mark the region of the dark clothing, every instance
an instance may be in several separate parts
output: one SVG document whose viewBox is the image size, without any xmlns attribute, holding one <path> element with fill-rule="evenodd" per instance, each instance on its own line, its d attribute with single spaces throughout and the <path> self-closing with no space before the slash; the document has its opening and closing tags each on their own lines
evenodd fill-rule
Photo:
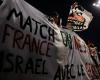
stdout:
<svg viewBox="0 0 100 80">
<path fill-rule="evenodd" d="M 0 6 L 2 3 L 2 1 L 0 0 Z"/>
</svg>

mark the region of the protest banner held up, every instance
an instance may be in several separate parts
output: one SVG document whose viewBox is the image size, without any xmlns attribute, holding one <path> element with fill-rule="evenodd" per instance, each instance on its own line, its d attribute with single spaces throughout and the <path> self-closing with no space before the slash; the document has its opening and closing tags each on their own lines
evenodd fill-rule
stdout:
<svg viewBox="0 0 100 80">
<path fill-rule="evenodd" d="M 26 2 L 23 0 L 4 0 L 0 7 L 0 80 L 83 80 L 87 80 L 91 79 L 91 77 L 88 73 L 87 69 L 86 64 L 93 64 L 93 63 L 89 54 L 88 48 L 84 41 L 75 33 L 71 31 L 65 29 L 61 29 L 57 27 L 53 26 L 53 24 L 49 22 L 46 16 L 38 10 L 30 5 Z M 91 70 L 91 68 L 88 69 Z"/>
</svg>

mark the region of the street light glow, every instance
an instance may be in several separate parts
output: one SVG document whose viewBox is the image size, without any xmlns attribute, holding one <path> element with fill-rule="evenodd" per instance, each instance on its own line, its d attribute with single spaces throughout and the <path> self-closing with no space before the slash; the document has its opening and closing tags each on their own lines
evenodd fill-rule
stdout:
<svg viewBox="0 0 100 80">
<path fill-rule="evenodd" d="M 96 3 L 93 3 L 93 6 L 96 6 Z"/>
<path fill-rule="evenodd" d="M 100 4 L 100 0 L 98 2 L 98 4 Z"/>
<path fill-rule="evenodd" d="M 100 0 L 98 0 L 98 2 L 93 3 L 93 6 L 98 7 L 100 7 Z"/>
<path fill-rule="evenodd" d="M 96 7 L 100 7 L 100 4 L 96 4 Z"/>
</svg>

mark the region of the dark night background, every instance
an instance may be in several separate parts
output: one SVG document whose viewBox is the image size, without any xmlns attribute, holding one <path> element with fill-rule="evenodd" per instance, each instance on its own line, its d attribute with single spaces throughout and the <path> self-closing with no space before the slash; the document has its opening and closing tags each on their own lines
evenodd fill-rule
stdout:
<svg viewBox="0 0 100 80">
<path fill-rule="evenodd" d="M 90 25 L 89 24 L 89 28 L 87 30 L 80 32 L 76 32 L 87 42 L 88 40 L 94 43 L 94 45 L 98 47 L 98 50 L 100 50 L 100 8 L 95 7 L 91 4 L 97 0 L 26 0 L 26 1 L 38 9 L 44 13 L 48 15 L 52 12 L 55 11 L 57 11 L 61 16 L 62 17 L 65 19 L 65 23 L 67 18 L 66 16 L 68 15 L 70 6 L 74 1 L 76 1 L 86 9 L 92 13 L 94 17 Z"/>
</svg>

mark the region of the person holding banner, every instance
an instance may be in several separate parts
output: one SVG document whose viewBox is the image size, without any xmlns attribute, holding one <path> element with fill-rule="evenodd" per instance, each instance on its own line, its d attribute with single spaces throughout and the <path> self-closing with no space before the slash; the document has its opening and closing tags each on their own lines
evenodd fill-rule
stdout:
<svg viewBox="0 0 100 80">
<path fill-rule="evenodd" d="M 55 11 L 54 13 L 53 11 L 49 17 L 49 20 L 54 26 L 61 27 L 61 20 L 59 14 Z"/>
<path fill-rule="evenodd" d="M 59 15 L 62 19 L 62 24 L 60 24 L 64 27 L 66 27 L 67 23 L 67 19 L 70 11 L 71 5 L 76 1 L 78 0 L 42 0 L 44 1 L 40 0 L 24 0 L 26 1 L 33 5 L 34 6 L 47 15 L 51 15 L 49 14 L 53 12 L 53 11 L 57 11 L 59 14 Z"/>
<path fill-rule="evenodd" d="M 87 46 L 83 40 L 74 32 L 70 31 L 66 29 L 59 29 L 58 26 L 56 27 L 49 22 L 45 14 L 44 14 L 23 0 L 4 0 L 3 4 L 0 8 L 0 80 L 90 80 L 90 78 L 87 73 L 86 69 L 85 64 L 88 63 L 87 66 L 92 63 L 91 59 L 88 53 L 88 49 Z M 59 21 L 58 16 L 53 16 L 53 21 L 57 26 Z M 69 28 L 71 29 L 71 24 Z"/>
</svg>

